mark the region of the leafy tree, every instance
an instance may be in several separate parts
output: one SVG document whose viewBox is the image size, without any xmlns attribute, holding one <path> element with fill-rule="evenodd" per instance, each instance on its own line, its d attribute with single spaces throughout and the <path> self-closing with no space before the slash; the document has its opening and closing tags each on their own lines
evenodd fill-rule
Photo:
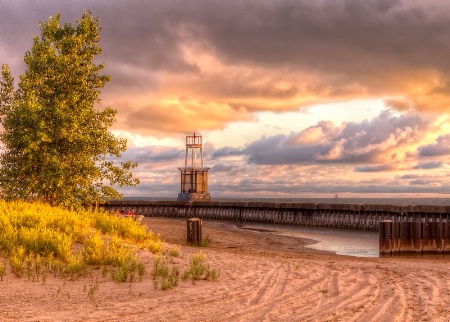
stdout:
<svg viewBox="0 0 450 322">
<path fill-rule="evenodd" d="M 81 19 L 75 27 L 68 23 L 60 26 L 60 14 L 46 22 L 40 22 L 41 38 L 35 36 L 32 50 L 25 53 L 26 73 L 19 78 L 18 90 L 14 91 L 14 80 L 7 65 L 3 65 L 0 81 L 0 120 L 4 128 L 0 138 L 3 145 L 0 160 L 0 186 L 4 198 L 9 199 L 39 200 L 50 204 L 70 207 L 91 204 L 100 199 L 118 198 L 122 197 L 113 186 L 135 186 L 140 180 L 132 177 L 131 170 L 137 165 L 130 162 L 119 163 L 112 161 L 112 157 L 119 157 L 126 149 L 126 140 L 115 138 L 108 129 L 115 121 L 116 110 L 110 108 L 98 109 L 93 106 L 99 102 L 100 90 L 111 77 L 99 74 L 105 64 L 95 64 L 95 57 L 101 53 L 98 19 L 85 10 Z"/>
</svg>

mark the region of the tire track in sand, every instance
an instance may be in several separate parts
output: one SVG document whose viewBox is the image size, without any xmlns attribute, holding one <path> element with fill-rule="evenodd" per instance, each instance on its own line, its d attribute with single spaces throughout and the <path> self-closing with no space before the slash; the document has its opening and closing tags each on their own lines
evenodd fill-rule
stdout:
<svg viewBox="0 0 450 322">
<path fill-rule="evenodd" d="M 248 308 L 240 311 L 236 314 L 224 317 L 226 320 L 233 321 L 264 321 L 265 316 L 271 311 L 274 306 L 278 304 L 281 299 L 288 297 L 288 294 L 285 293 L 285 288 L 288 283 L 288 279 L 291 274 L 291 263 L 286 263 L 284 264 L 280 264 L 275 268 L 270 270 L 268 274 L 267 273 L 258 286 L 255 295 L 247 301 Z"/>
<path fill-rule="evenodd" d="M 290 264 L 287 264 L 285 269 L 281 269 L 281 270 L 277 277 L 276 282 L 272 289 L 270 290 L 270 294 L 265 301 L 266 305 L 265 305 L 263 310 L 259 311 L 257 314 L 253 315 L 252 320 L 257 321 L 263 321 L 266 316 L 278 302 L 279 298 L 282 296 L 285 289 L 290 272 L 291 268 Z"/>
<path fill-rule="evenodd" d="M 256 295 L 249 299 L 248 303 L 247 301 L 247 306 L 252 306 L 257 304 L 261 302 L 261 301 L 265 302 L 267 300 L 263 300 L 264 297 L 270 297 L 270 294 L 266 291 L 268 290 L 271 283 L 275 283 L 274 287 L 278 286 L 276 284 L 279 279 L 278 275 L 279 275 L 281 274 L 279 266 L 278 268 L 274 268 L 269 271 L 264 277 L 262 281 L 260 282 Z M 274 278 L 275 273 L 277 275 L 274 280 Z"/>
<path fill-rule="evenodd" d="M 402 286 L 395 282 L 391 281 L 387 283 L 380 277 L 377 282 L 380 289 L 380 296 L 371 304 L 375 304 L 370 309 L 355 317 L 355 321 L 394 321 L 402 321 L 405 319 L 406 309 L 406 297 L 404 292 Z"/>
<path fill-rule="evenodd" d="M 309 293 L 310 302 L 315 306 L 302 306 L 296 313 L 296 317 L 300 320 L 308 320 L 313 316 L 320 316 L 322 320 L 333 320 L 340 318 L 347 320 L 354 315 L 359 315 L 359 312 L 362 311 L 367 301 L 376 300 L 378 293 L 376 282 L 377 279 L 369 272 L 365 272 L 358 268 L 346 268 L 337 272 L 335 268 L 330 275 L 327 282 L 321 284 L 319 289 L 314 290 L 314 293 Z M 322 288 L 328 292 L 321 292 Z"/>
<path fill-rule="evenodd" d="M 307 306 L 315 307 L 315 302 L 310 302 L 309 298 L 313 295 L 317 296 L 318 285 L 322 285 L 324 280 L 328 280 L 331 273 L 330 268 L 318 263 L 313 262 L 309 262 L 307 269 L 302 271 L 292 270 L 290 264 L 272 269 L 265 279 L 261 281 L 257 288 L 256 295 L 246 302 L 254 305 L 246 309 L 242 310 L 237 313 L 228 315 L 224 318 L 230 321 L 258 321 L 270 320 L 270 316 L 274 316 L 278 320 L 282 314 L 288 314 L 287 311 L 294 313 L 296 311 Z M 300 295 L 305 296 L 304 301 L 294 301 L 292 300 Z"/>
</svg>

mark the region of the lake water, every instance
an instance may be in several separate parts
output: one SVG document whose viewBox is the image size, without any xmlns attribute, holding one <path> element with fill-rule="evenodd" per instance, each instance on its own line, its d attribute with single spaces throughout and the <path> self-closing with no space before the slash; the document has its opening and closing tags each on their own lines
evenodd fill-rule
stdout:
<svg viewBox="0 0 450 322">
<path fill-rule="evenodd" d="M 262 230 L 267 229 L 274 231 L 273 234 L 296 237 L 306 238 L 316 241 L 316 243 L 306 246 L 309 248 L 333 252 L 337 254 L 360 257 L 379 257 L 379 245 L 378 232 L 366 231 L 361 231 L 330 229 L 325 229 L 309 227 L 276 225 L 250 224 L 252 225 L 245 225 L 246 228 L 253 228 Z"/>
</svg>

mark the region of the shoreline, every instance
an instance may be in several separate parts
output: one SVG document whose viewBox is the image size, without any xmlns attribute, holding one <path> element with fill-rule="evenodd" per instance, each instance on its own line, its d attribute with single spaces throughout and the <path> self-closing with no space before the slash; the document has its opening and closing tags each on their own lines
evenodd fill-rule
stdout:
<svg viewBox="0 0 450 322">
<path fill-rule="evenodd" d="M 273 224 L 248 223 L 244 224 L 224 223 L 223 229 L 234 229 L 257 234 L 291 238 L 299 240 L 301 244 L 300 250 L 304 253 L 331 254 L 345 256 L 364 258 L 370 258 L 379 257 L 378 250 L 378 234 L 374 232 L 368 231 L 343 230 L 339 229 L 314 227 L 294 226 L 289 226 Z M 220 221 L 209 221 L 208 219 L 207 224 L 213 227 L 215 222 L 220 223 Z M 374 239 L 375 235 L 377 239 L 375 243 Z"/>
<path fill-rule="evenodd" d="M 274 236 L 291 238 L 300 240 L 301 242 L 300 250 L 303 252 L 307 252 L 311 251 L 312 253 L 323 254 L 328 254 L 339 255 L 332 251 L 322 250 L 314 248 L 310 248 L 308 247 L 321 242 L 321 241 L 317 239 L 309 238 L 298 236 L 292 235 L 288 235 L 284 233 L 280 230 L 267 228 L 269 229 L 256 227 L 252 227 L 244 225 L 240 226 L 236 226 L 236 229 L 245 231 L 252 232 L 259 234 L 268 234 Z"/>
<path fill-rule="evenodd" d="M 259 253 L 263 249 L 267 252 L 279 254 L 324 254 L 338 256 L 334 252 L 309 248 L 305 247 L 320 242 L 317 240 L 295 236 L 289 236 L 278 234 L 276 229 L 271 229 L 257 228 L 246 225 L 237 225 L 233 223 L 213 220 L 203 220 L 202 225 L 202 231 L 203 239 L 209 237 L 213 242 L 203 249 L 213 249 L 219 251 L 224 251 L 233 248 L 239 248 L 248 253 Z M 158 217 L 147 217 L 143 219 L 143 224 L 147 224 L 151 230 L 151 222 L 166 223 L 171 223 L 169 229 L 165 229 L 164 225 L 158 225 L 154 231 L 164 237 L 163 240 L 181 245 L 186 245 L 186 219 Z M 236 245 L 239 241 L 243 244 Z"/>
<path fill-rule="evenodd" d="M 447 305 L 450 300 L 450 258 L 441 259 L 427 258 L 364 258 L 338 255 L 304 247 L 311 241 L 295 237 L 283 236 L 237 228 L 227 223 L 204 221 L 202 226 L 203 238 L 210 237 L 212 242 L 205 247 L 186 246 L 186 220 L 180 219 L 145 217 L 142 222 L 170 246 L 179 248 L 179 257 L 172 257 L 172 263 L 180 268 L 180 276 L 188 266 L 192 255 L 203 251 L 211 268 L 220 270 L 220 278 L 214 282 L 199 280 L 194 283 L 181 281 L 177 287 L 164 291 L 154 288 L 151 275 L 155 256 L 147 251 L 139 251 L 139 255 L 147 270 L 142 281 L 119 283 L 113 282 L 110 276 L 102 277 L 101 269 L 94 270 L 87 276 L 73 280 L 57 278 L 50 274 L 46 283 L 15 277 L 9 271 L 0 283 L 0 313 L 3 321 L 167 321 L 383 321 L 416 321 L 421 320 L 450 321 L 450 310 Z M 95 285 L 99 286 L 92 297 L 87 296 Z"/>
</svg>

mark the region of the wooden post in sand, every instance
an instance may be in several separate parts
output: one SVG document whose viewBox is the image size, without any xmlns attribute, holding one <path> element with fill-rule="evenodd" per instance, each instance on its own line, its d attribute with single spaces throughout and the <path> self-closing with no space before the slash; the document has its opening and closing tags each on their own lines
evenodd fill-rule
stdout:
<svg viewBox="0 0 450 322">
<path fill-rule="evenodd" d="M 194 244 L 199 245 L 202 241 L 202 220 L 198 218 L 190 218 L 192 219 L 187 219 L 187 243 L 190 244 Z"/>
</svg>

